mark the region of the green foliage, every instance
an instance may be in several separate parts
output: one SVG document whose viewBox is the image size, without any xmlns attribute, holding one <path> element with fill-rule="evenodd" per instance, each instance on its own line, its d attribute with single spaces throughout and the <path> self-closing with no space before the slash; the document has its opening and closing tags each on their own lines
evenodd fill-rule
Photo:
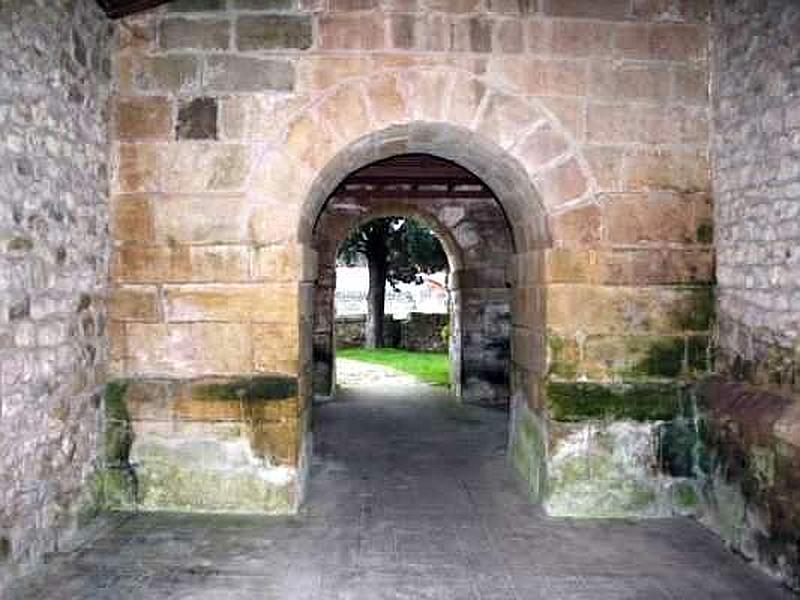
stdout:
<svg viewBox="0 0 800 600">
<path fill-rule="evenodd" d="M 385 366 L 407 373 L 421 380 L 434 385 L 449 385 L 449 356 L 445 353 L 413 352 L 390 348 L 371 349 L 353 348 L 337 350 L 337 356 L 358 361 Z"/>
<path fill-rule="evenodd" d="M 361 255 L 369 261 L 378 260 L 386 256 L 386 280 L 393 286 L 401 282 L 422 284 L 421 275 L 447 269 L 448 265 L 447 257 L 438 239 L 428 228 L 411 218 L 387 217 L 370 221 L 357 229 L 347 238 L 339 249 L 338 261 L 346 265 L 354 265 Z"/>
</svg>

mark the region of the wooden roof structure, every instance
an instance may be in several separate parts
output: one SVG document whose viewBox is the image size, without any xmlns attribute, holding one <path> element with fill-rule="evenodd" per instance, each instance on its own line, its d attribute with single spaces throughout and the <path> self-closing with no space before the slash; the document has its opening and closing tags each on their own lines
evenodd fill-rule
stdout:
<svg viewBox="0 0 800 600">
<path fill-rule="evenodd" d="M 394 198 L 429 198 L 490 199 L 495 197 L 483 181 L 469 171 L 452 162 L 425 154 L 407 154 L 393 157 L 371 164 L 353 173 L 344 179 L 332 195 L 341 197 Z"/>
</svg>

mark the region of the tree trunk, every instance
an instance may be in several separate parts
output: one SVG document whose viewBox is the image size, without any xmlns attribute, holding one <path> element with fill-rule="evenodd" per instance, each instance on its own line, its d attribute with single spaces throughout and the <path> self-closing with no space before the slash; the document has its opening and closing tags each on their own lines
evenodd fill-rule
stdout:
<svg viewBox="0 0 800 600">
<path fill-rule="evenodd" d="M 385 292 L 387 269 L 387 254 L 384 250 L 368 254 L 369 286 L 367 299 L 368 309 L 365 332 L 365 348 L 379 348 L 384 346 L 384 324 Z"/>
</svg>

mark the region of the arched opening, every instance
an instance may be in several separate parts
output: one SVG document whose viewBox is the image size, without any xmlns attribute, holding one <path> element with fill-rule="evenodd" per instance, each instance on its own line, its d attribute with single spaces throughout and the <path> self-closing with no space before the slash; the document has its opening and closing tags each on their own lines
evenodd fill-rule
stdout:
<svg viewBox="0 0 800 600">
<path fill-rule="evenodd" d="M 465 402 L 506 408 L 509 404 L 510 388 L 511 290 L 505 274 L 514 252 L 513 236 L 505 214 L 490 188 L 472 173 L 452 162 L 427 154 L 416 153 L 399 155 L 370 164 L 348 175 L 334 190 L 316 221 L 313 240 L 318 259 L 318 270 L 313 331 L 314 389 L 319 396 L 331 396 L 335 387 L 335 302 L 337 250 L 355 228 L 383 217 L 411 217 L 425 223 L 442 242 L 451 267 L 449 281 L 451 323 L 450 336 L 451 388 L 456 397 Z"/>
<path fill-rule="evenodd" d="M 450 247 L 457 264 L 452 277 L 453 299 L 460 312 L 461 329 L 452 332 L 460 341 L 460 352 L 451 354 L 457 364 L 454 391 L 463 402 L 507 407 L 510 411 L 508 422 L 508 452 L 515 469 L 529 484 L 533 499 L 540 499 L 545 473 L 547 430 L 542 393 L 546 364 L 544 270 L 544 251 L 550 244 L 547 213 L 527 171 L 513 156 L 482 135 L 451 124 L 414 122 L 373 132 L 343 148 L 316 173 L 299 218 L 298 239 L 319 268 L 332 259 L 336 243 L 325 239 L 332 198 L 351 174 L 399 156 L 424 156 L 463 171 L 482 188 L 473 191 L 485 198 L 462 198 L 462 206 L 450 206 L 433 192 L 422 198 L 408 198 L 417 194 L 386 194 L 354 208 L 349 227 L 367 219 L 383 215 L 411 215 L 425 220 Z M 312 302 L 311 317 L 301 322 L 302 386 L 309 401 L 316 394 L 328 395 L 334 390 L 332 337 L 333 329 L 333 287 L 321 268 L 303 294 L 304 302 Z"/>
<path fill-rule="evenodd" d="M 454 244 L 447 243 L 422 220 L 412 215 L 393 215 L 373 219 L 354 227 L 338 247 L 335 265 L 335 317 L 334 348 L 337 385 L 341 383 L 342 366 L 350 363 L 350 383 L 357 382 L 358 364 L 336 360 L 342 355 L 358 361 L 396 368 L 434 385 L 450 387 L 458 370 L 450 367 L 454 347 L 450 327 L 459 328 L 459 312 L 453 310 L 450 282 L 456 262 Z"/>
</svg>

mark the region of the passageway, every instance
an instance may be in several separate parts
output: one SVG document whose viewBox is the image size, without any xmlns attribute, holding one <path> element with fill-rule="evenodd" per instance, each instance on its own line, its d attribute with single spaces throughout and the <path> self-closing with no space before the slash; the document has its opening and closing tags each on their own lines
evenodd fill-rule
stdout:
<svg viewBox="0 0 800 600">
<path fill-rule="evenodd" d="M 10 596 L 10 600 L 107 599 L 353 599 L 620 599 L 789 598 L 776 585 L 724 549 L 717 538 L 690 520 L 602 521 L 551 520 L 537 513 L 517 486 L 505 463 L 506 412 L 456 403 L 441 391 L 396 375 L 382 380 L 372 366 L 338 377 L 343 389 L 336 401 L 317 407 L 315 471 L 307 504 L 299 516 L 274 518 L 230 515 L 144 514 L 123 518 L 113 531 L 71 554 L 56 556 L 41 573 L 22 582 Z"/>
</svg>

